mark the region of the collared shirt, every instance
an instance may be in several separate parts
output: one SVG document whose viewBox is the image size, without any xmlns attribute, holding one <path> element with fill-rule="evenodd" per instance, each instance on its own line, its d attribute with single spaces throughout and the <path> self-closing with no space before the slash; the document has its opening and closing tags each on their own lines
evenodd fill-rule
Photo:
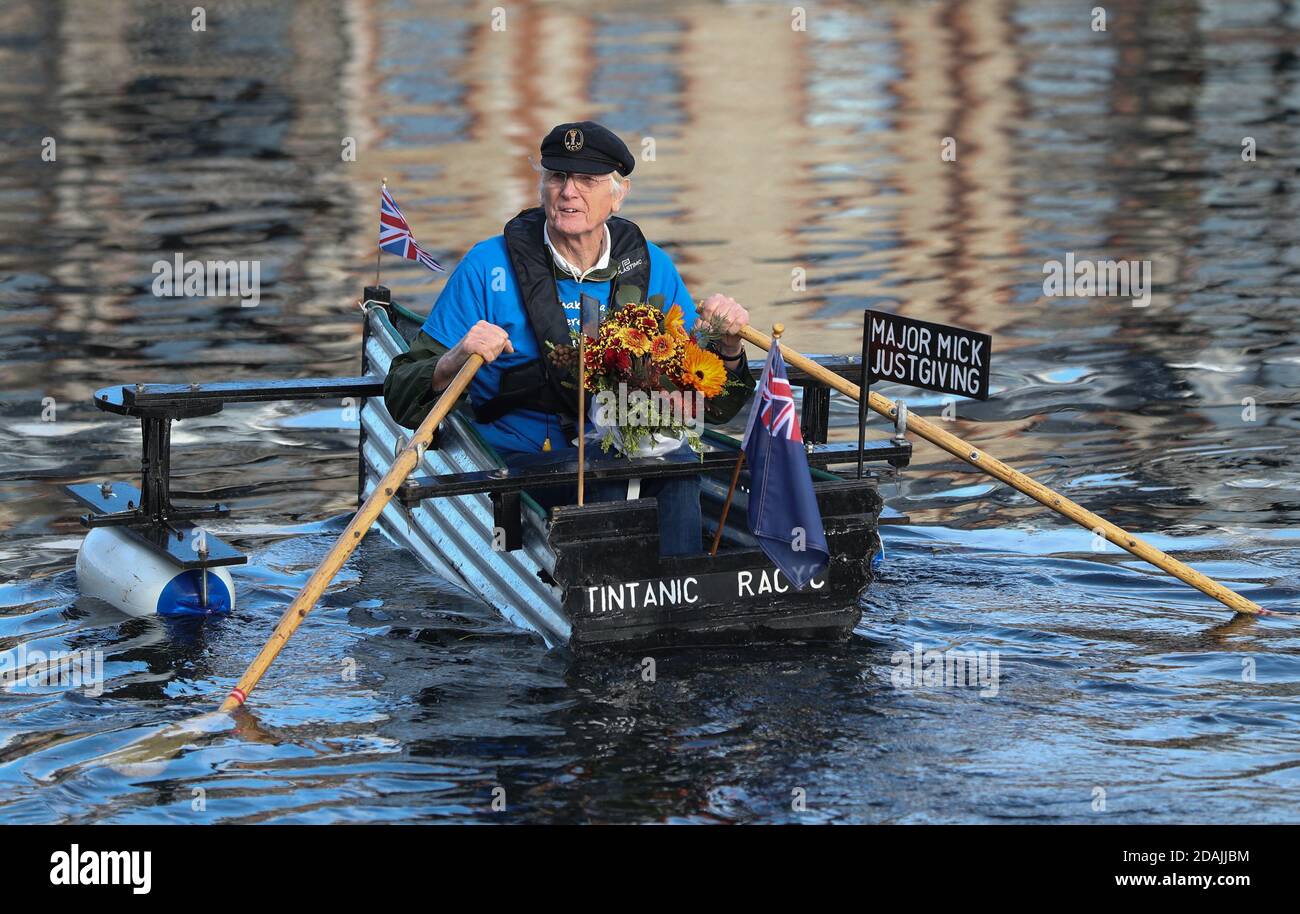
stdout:
<svg viewBox="0 0 1300 914">
<path fill-rule="evenodd" d="M 612 243 L 609 229 L 607 225 L 603 226 L 604 236 L 602 252 L 595 265 L 585 271 L 580 271 L 569 263 L 556 249 L 549 238 L 548 228 L 544 224 L 543 235 L 544 241 L 558 267 L 579 282 L 584 281 L 589 275 L 608 269 Z"/>
</svg>

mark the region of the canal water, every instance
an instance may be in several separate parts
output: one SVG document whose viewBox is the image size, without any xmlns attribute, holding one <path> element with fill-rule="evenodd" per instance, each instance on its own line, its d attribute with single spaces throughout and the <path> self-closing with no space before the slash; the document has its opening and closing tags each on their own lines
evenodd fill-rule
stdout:
<svg viewBox="0 0 1300 914">
<path fill-rule="evenodd" d="M 174 428 L 174 495 L 234 506 L 212 530 L 249 554 L 232 617 L 195 626 L 129 618 L 77 592 L 74 563 L 82 531 L 64 484 L 137 476 L 139 427 L 93 408 L 91 392 L 110 383 L 352 375 L 359 369 L 359 292 L 373 279 L 378 187 L 384 177 L 423 244 L 448 266 L 536 198 L 536 143 L 554 123 L 593 116 L 619 132 L 639 156 L 626 214 L 673 257 L 695 297 L 727 291 L 802 352 L 856 353 L 865 306 L 992 333 L 994 399 L 956 402 L 899 386 L 882 389 L 1030 474 L 1274 610 L 1295 610 L 1300 589 L 1300 342 L 1297 244 L 1300 10 L 1275 2 L 1112 2 L 1102 31 L 1086 4 L 1000 0 L 877 5 L 724 3 L 510 3 L 502 12 L 412 0 L 210 3 L 202 24 L 170 3 L 13 0 L 0 9 L 0 652 L 86 651 L 103 660 L 100 688 L 21 682 L 0 687 L 0 822 L 1280 822 L 1300 820 L 1300 628 L 1294 616 L 1239 618 L 919 441 L 913 465 L 881 489 L 913 525 L 887 530 L 887 557 L 854 636 L 842 646 L 662 654 L 650 683 L 638 657 L 577 664 L 439 580 L 378 534 L 365 541 L 248 704 L 154 762 L 101 765 L 104 755 L 213 706 L 235 681 L 356 505 L 356 420 L 341 402 L 239 406 Z M 258 263 L 258 301 L 155 296 L 153 264 L 176 257 Z M 1145 296 L 1045 295 L 1044 265 L 1069 259 L 1132 261 L 1151 274 Z M 410 308 L 431 308 L 444 279 L 385 255 L 381 277 Z M 930 650 L 971 659 L 986 679 L 962 685 L 912 678 Z M 854 408 L 834 406 L 834 438 L 854 438 Z"/>
</svg>

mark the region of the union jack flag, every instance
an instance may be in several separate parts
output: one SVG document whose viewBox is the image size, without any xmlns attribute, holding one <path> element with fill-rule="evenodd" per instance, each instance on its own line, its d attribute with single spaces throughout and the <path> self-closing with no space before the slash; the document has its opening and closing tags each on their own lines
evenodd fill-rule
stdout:
<svg viewBox="0 0 1300 914">
<path fill-rule="evenodd" d="M 780 375 L 775 370 L 766 375 L 764 386 L 760 394 L 759 411 L 759 419 L 772 435 L 797 442 L 802 443 L 801 429 L 797 419 L 790 383 L 782 371 Z"/>
<path fill-rule="evenodd" d="M 417 262 L 436 272 L 444 271 L 443 267 L 416 242 L 408 224 L 394 200 L 384 184 L 381 188 L 381 206 L 379 240 L 379 247 L 383 250 Z"/>
</svg>

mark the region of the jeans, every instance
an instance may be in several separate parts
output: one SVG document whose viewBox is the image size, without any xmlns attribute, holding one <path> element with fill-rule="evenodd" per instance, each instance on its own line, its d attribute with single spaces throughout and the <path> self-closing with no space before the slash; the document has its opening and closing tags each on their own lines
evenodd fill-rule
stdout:
<svg viewBox="0 0 1300 914">
<path fill-rule="evenodd" d="M 642 497 L 657 498 L 660 536 L 660 554 L 664 556 L 696 554 L 702 551 L 702 519 L 700 503 L 700 484 L 698 475 L 668 478 L 642 479 L 640 493 Z M 537 467 L 576 459 L 576 448 L 564 451 L 540 453 L 516 452 L 503 455 L 509 468 Z M 628 481 L 592 481 L 585 484 L 585 500 L 592 503 L 625 500 L 628 492 Z M 549 486 L 528 490 L 528 494 L 544 508 L 576 503 L 576 486 Z M 597 449 L 594 454 L 588 449 L 587 466 L 616 465 L 627 458 L 603 454 Z M 698 462 L 698 456 L 685 442 L 678 450 L 662 458 L 671 461 Z"/>
</svg>

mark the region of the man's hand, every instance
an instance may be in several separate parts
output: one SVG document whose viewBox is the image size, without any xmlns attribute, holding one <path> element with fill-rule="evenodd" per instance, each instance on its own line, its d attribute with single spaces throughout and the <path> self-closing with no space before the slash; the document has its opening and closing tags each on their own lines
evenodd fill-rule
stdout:
<svg viewBox="0 0 1300 914">
<path fill-rule="evenodd" d="M 438 393 L 445 389 L 471 355 L 480 355 L 486 363 L 492 362 L 504 352 L 513 353 L 514 349 L 505 330 L 498 326 L 481 320 L 474 324 L 458 343 L 438 360 L 432 380 L 433 392 Z"/>
<path fill-rule="evenodd" d="M 461 364 L 472 354 L 478 354 L 488 363 L 492 362 L 504 352 L 513 353 L 513 347 L 505 330 L 499 326 L 481 320 L 472 326 L 463 338 L 452 351 L 459 350 Z"/>
<path fill-rule="evenodd" d="M 742 339 L 739 331 L 749 323 L 749 312 L 732 298 L 716 292 L 700 304 L 698 312 L 700 318 L 721 327 L 723 334 L 719 344 L 724 356 L 734 356 L 742 351 Z"/>
</svg>

